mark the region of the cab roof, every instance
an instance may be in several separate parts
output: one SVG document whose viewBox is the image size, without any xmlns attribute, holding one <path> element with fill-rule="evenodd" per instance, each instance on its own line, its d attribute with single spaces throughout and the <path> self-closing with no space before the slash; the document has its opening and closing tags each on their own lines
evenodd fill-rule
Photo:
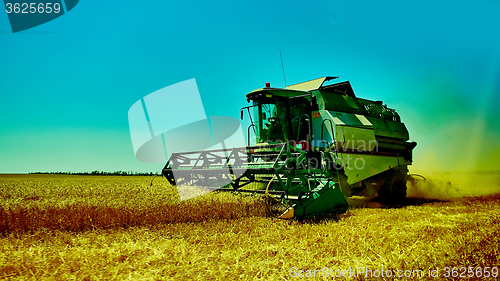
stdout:
<svg viewBox="0 0 500 281">
<path fill-rule="evenodd" d="M 334 76 L 327 76 L 323 77 L 296 84 L 290 85 L 285 88 L 275 88 L 267 87 L 261 88 L 254 90 L 246 95 L 248 101 L 251 100 L 262 97 L 266 97 L 266 95 L 271 95 L 275 97 L 285 97 L 289 98 L 301 96 L 306 95 L 310 95 L 314 91 L 319 90 L 323 92 L 326 92 L 343 95 L 355 98 L 354 92 L 349 82 L 348 81 L 337 83 L 331 85 L 323 86 L 325 82 L 338 78 Z"/>
</svg>

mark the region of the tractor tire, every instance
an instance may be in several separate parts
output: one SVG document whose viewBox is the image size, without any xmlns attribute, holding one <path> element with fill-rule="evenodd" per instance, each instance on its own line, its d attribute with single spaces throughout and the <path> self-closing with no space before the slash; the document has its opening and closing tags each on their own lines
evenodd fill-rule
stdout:
<svg viewBox="0 0 500 281">
<path fill-rule="evenodd" d="M 400 172 L 396 170 L 389 171 L 389 175 L 385 182 L 380 189 L 379 194 L 379 199 L 383 202 L 389 204 L 398 204 L 403 202 L 406 197 L 406 192 L 407 190 L 405 178 Z"/>
</svg>

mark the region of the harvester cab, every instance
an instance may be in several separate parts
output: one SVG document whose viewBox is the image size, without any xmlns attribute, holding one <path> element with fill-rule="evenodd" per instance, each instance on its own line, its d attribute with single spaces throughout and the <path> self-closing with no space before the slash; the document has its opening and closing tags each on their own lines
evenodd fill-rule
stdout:
<svg viewBox="0 0 500 281">
<path fill-rule="evenodd" d="M 245 96 L 253 104 L 241 109 L 241 118 L 247 111 L 251 122 L 248 128 L 248 147 L 226 150 L 173 153 L 162 172 L 171 184 L 180 184 L 196 186 L 214 186 L 229 183 L 226 187 L 217 190 L 262 193 L 286 207 L 280 211 L 280 218 L 304 217 L 320 213 L 345 212 L 348 208 L 347 198 L 353 196 L 379 197 L 383 201 L 393 203 L 405 199 L 407 167 L 412 161 L 412 151 L 417 143 L 409 141 L 409 134 L 397 113 L 380 102 L 357 98 L 348 81 L 324 86 L 325 82 L 339 77 L 324 77 L 282 88 L 273 88 L 266 82 L 266 87 L 254 90 Z"/>
<path fill-rule="evenodd" d="M 254 133 L 258 143 L 279 143 L 291 140 L 305 140 L 310 132 L 309 120 L 310 112 L 310 100 L 303 96 L 303 92 L 280 89 L 264 88 L 255 91 L 247 95 L 247 99 L 253 102 L 253 109 L 256 119 L 254 124 L 255 128 Z"/>
</svg>

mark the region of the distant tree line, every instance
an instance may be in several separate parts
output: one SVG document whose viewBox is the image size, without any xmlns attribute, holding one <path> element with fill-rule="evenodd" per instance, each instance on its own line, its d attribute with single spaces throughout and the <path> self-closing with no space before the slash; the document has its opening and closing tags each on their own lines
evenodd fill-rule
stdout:
<svg viewBox="0 0 500 281">
<path fill-rule="evenodd" d="M 152 172 L 143 172 L 123 171 L 119 171 L 109 172 L 94 170 L 96 171 L 88 172 L 31 172 L 28 174 L 53 174 L 74 175 L 106 175 L 125 176 L 152 176 L 156 174 Z"/>
</svg>

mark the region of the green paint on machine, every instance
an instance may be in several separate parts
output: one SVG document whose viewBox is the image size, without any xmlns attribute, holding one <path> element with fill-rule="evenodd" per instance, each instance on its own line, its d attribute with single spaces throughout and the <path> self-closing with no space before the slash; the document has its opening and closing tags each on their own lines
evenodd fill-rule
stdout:
<svg viewBox="0 0 500 281">
<path fill-rule="evenodd" d="M 162 171 L 171 184 L 213 187 L 227 186 L 218 191 L 231 191 L 263 193 L 281 203 L 286 210 L 277 215 L 282 218 L 300 218 L 323 213 L 343 213 L 349 208 L 346 198 L 353 196 L 377 196 L 387 202 L 398 202 L 406 197 L 406 180 L 415 142 L 409 142 L 409 134 L 398 113 L 379 101 L 372 101 L 356 97 L 349 81 L 322 86 L 326 82 L 339 77 L 324 77 L 282 88 L 273 88 L 268 84 L 247 94 L 246 99 L 253 104 L 242 108 L 242 119 L 246 111 L 253 122 L 248 129 L 248 141 L 254 135 L 257 142 L 244 148 L 239 148 L 183 153 L 173 153 Z"/>
</svg>

